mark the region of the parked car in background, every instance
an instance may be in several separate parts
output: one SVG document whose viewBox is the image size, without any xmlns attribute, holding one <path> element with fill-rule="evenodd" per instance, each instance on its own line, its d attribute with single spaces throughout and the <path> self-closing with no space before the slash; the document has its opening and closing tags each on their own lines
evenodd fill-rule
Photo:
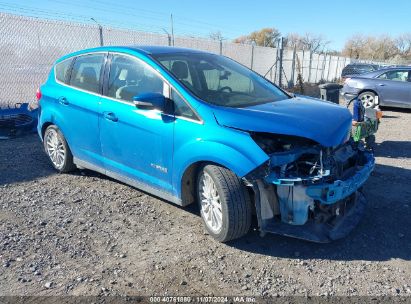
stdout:
<svg viewBox="0 0 411 304">
<path fill-rule="evenodd" d="M 411 67 L 390 67 L 368 73 L 350 77 L 345 79 L 344 85 L 341 91 L 341 94 L 344 98 L 346 102 L 356 97 L 360 98 L 366 108 L 373 108 L 379 106 L 388 106 L 406 108 L 411 108 Z"/>
<path fill-rule="evenodd" d="M 374 71 L 379 69 L 379 66 L 374 64 L 352 63 L 354 64 L 349 64 L 343 68 L 341 75 L 342 78 L 344 78 L 349 75 L 357 75 Z"/>
<path fill-rule="evenodd" d="M 197 202 L 206 228 L 211 236 L 223 242 L 240 237 L 249 231 L 253 211 L 257 216 L 259 228 L 262 232 L 278 233 L 318 242 L 326 242 L 344 237 L 357 225 L 365 208 L 366 199 L 360 190 L 375 165 L 372 152 L 362 149 L 350 139 L 352 117 L 348 109 L 328 102 L 291 96 L 255 72 L 226 57 L 195 50 L 167 47 L 104 47 L 76 52 L 58 60 L 38 92 L 40 110 L 38 131 L 48 157 L 57 171 L 65 173 L 80 168 L 91 169 L 182 206 Z"/>
</svg>

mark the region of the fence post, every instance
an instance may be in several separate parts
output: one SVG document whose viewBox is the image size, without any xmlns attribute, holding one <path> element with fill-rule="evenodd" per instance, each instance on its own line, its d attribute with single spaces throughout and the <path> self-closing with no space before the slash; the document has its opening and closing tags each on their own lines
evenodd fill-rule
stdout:
<svg viewBox="0 0 411 304">
<path fill-rule="evenodd" d="M 291 77 L 291 86 L 294 87 L 295 83 L 295 67 L 296 51 L 296 47 L 294 47 L 293 52 L 292 60 Z"/>
<path fill-rule="evenodd" d="M 325 52 L 324 55 L 323 62 L 322 66 L 321 77 L 320 81 L 323 81 L 324 79 L 324 77 L 325 67 L 327 54 Z"/>
<path fill-rule="evenodd" d="M 100 42 L 100 46 L 103 46 L 104 45 L 103 36 L 103 28 L 100 24 L 99 26 L 99 30 Z"/>
<path fill-rule="evenodd" d="M 303 48 L 302 52 L 301 67 L 301 77 L 304 78 L 304 68 L 305 52 Z"/>
<path fill-rule="evenodd" d="M 329 60 L 327 73 L 327 77 L 326 81 L 329 81 L 330 69 L 331 65 L 332 55 L 329 55 Z"/>
<path fill-rule="evenodd" d="M 285 38 L 281 37 L 280 44 L 279 65 L 279 87 L 282 87 L 282 79 L 283 61 L 283 57 L 284 43 L 284 39 Z"/>
<path fill-rule="evenodd" d="M 254 44 L 252 44 L 251 47 L 251 64 L 250 69 L 253 70 L 254 58 Z"/>
<path fill-rule="evenodd" d="M 315 76 L 315 80 L 314 83 L 317 83 L 318 75 L 318 71 L 320 56 L 320 54 L 318 54 L 316 68 Z"/>
<path fill-rule="evenodd" d="M 311 79 L 312 71 L 311 73 L 312 65 L 312 52 L 310 49 L 309 53 L 310 51 L 309 60 L 309 71 L 308 78 L 307 82 L 311 83 Z"/>
<path fill-rule="evenodd" d="M 339 58 L 341 57 L 337 56 L 337 61 L 335 73 L 335 79 L 337 79 L 338 72 L 339 62 Z"/>
<path fill-rule="evenodd" d="M 223 46 L 222 39 L 220 39 L 219 42 L 219 54 L 222 55 L 222 50 Z"/>
<path fill-rule="evenodd" d="M 274 79 L 274 83 L 277 83 L 277 76 L 278 72 L 277 74 L 278 67 L 279 51 L 279 46 L 277 43 L 276 51 L 275 64 Z"/>
</svg>

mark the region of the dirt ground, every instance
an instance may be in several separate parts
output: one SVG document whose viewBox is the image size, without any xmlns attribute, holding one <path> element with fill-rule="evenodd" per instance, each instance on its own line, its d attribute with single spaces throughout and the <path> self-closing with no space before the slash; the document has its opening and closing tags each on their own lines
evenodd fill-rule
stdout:
<svg viewBox="0 0 411 304">
<path fill-rule="evenodd" d="M 244 238 L 227 244 L 220 244 L 206 234 L 196 206 L 181 208 L 90 171 L 79 171 L 73 174 L 56 174 L 47 160 L 37 135 L 31 135 L 20 138 L 0 141 L 0 295 L 229 295 L 277 296 L 288 295 L 314 296 L 319 295 L 388 295 L 411 296 L 411 131 L 411 111 L 384 109 L 384 117 L 377 137 L 375 170 L 363 189 L 369 201 L 366 215 L 358 227 L 347 238 L 328 244 L 317 244 L 271 234 L 261 238 L 255 228 Z"/>
</svg>

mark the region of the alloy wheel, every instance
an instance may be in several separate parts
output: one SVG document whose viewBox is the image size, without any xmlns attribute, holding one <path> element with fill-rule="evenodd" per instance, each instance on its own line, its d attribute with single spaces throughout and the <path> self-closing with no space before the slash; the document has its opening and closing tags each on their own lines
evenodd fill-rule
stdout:
<svg viewBox="0 0 411 304">
<path fill-rule="evenodd" d="M 52 129 L 47 132 L 45 140 L 46 140 L 46 147 L 47 153 L 54 166 L 58 169 L 60 169 L 64 166 L 66 155 L 64 144 L 62 140 L 58 135 L 57 131 Z"/>
<path fill-rule="evenodd" d="M 200 185 L 201 213 L 206 224 L 209 229 L 215 233 L 217 233 L 221 230 L 223 217 L 222 216 L 222 207 L 219 195 L 215 184 L 213 180 L 210 175 L 205 171 L 201 177 L 199 185 Z"/>
<path fill-rule="evenodd" d="M 374 96 L 370 94 L 365 94 L 361 96 L 361 101 L 364 107 L 366 108 L 370 108 L 374 107 Z"/>
</svg>

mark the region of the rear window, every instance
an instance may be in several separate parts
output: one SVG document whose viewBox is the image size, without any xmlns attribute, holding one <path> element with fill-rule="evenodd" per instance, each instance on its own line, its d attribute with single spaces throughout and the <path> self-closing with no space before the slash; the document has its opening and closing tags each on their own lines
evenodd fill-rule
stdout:
<svg viewBox="0 0 411 304">
<path fill-rule="evenodd" d="M 58 81 L 68 84 L 68 73 L 70 66 L 72 62 L 72 59 L 68 59 L 56 64 L 55 69 L 55 76 Z"/>
<path fill-rule="evenodd" d="M 101 70 L 103 65 L 105 54 L 92 54 L 88 55 L 83 55 L 75 58 L 75 61 L 72 70 L 70 80 L 70 85 L 84 90 L 96 93 L 100 93 L 100 82 Z"/>
</svg>

